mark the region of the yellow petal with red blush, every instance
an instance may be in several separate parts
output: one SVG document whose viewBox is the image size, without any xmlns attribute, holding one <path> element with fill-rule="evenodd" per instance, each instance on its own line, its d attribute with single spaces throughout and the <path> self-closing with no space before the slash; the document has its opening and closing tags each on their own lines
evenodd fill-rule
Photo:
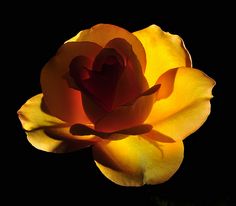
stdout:
<svg viewBox="0 0 236 206">
<path fill-rule="evenodd" d="M 80 91 L 75 89 L 70 86 L 66 77 L 69 71 L 69 66 L 71 62 L 75 57 L 80 56 L 88 57 L 90 61 L 87 61 L 87 67 L 90 67 L 93 61 L 93 60 L 101 49 L 101 47 L 94 43 L 88 42 L 73 42 L 65 44 L 60 48 L 55 56 L 46 64 L 42 70 L 41 75 L 41 85 L 44 96 L 45 102 L 51 114 L 67 122 L 72 123 L 90 123 L 83 109 Z"/>
<path fill-rule="evenodd" d="M 32 145 L 37 148 L 44 151 L 51 152 L 68 152 L 80 149 L 88 146 L 99 140 L 98 138 L 92 135 L 80 136 L 75 136 L 70 133 L 70 127 L 71 125 L 53 116 L 46 112 L 44 105 L 42 100 L 43 96 L 42 94 L 38 94 L 27 101 L 18 111 L 18 115 L 21 122 L 23 128 L 26 130 L 27 138 Z"/>
<path fill-rule="evenodd" d="M 182 39 L 177 35 L 170 34 L 169 32 L 164 32 L 158 25 L 152 25 L 148 27 L 139 31 L 133 33 L 141 42 L 145 48 L 147 65 L 145 72 L 145 76 L 150 86 L 154 85 L 159 77 L 165 72 L 170 69 L 184 66 L 191 67 L 191 58 L 189 53 L 186 48 Z"/>
<path fill-rule="evenodd" d="M 121 38 L 124 39 L 132 45 L 132 48 L 138 59 L 140 63 L 143 70 L 144 71 L 146 67 L 146 60 L 145 51 L 142 45 L 135 35 L 134 35 L 128 31 L 120 27 L 114 25 L 108 24 L 97 24 L 89 29 L 81 31 L 75 36 L 68 40 L 67 42 L 77 42 L 86 41 L 93 42 L 100 45 L 101 47 L 105 47 L 107 43 L 113 39 L 117 38 Z"/>
<path fill-rule="evenodd" d="M 148 118 L 145 122 L 148 124 L 150 124 L 158 131 L 177 140 L 179 139 L 181 140 L 197 130 L 206 120 L 210 112 L 210 100 L 212 97 L 212 89 L 215 85 L 215 81 L 199 70 L 195 69 L 185 68 L 178 68 L 180 69 L 171 70 L 167 72 L 161 76 L 157 83 L 161 83 L 161 88 L 163 85 L 163 90 L 167 91 L 168 95 L 163 95 L 164 98 L 156 101 Z M 168 76 L 169 78 L 164 77 Z"/>
<path fill-rule="evenodd" d="M 162 183 L 166 181 L 176 172 L 180 165 L 183 159 L 183 155 L 184 149 L 182 141 L 172 143 L 160 142 L 153 139 L 147 135 L 145 137 L 132 135 L 122 139 L 112 141 L 106 140 L 100 142 L 93 147 L 93 153 L 96 164 L 102 173 L 109 179 L 117 184 L 124 186 L 140 186 L 144 184 L 157 184 Z"/>
</svg>

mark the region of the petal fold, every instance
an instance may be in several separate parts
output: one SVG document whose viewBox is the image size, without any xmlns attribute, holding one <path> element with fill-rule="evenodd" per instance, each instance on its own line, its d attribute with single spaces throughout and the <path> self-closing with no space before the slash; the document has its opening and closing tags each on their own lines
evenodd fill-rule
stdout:
<svg viewBox="0 0 236 206">
<path fill-rule="evenodd" d="M 150 124 L 154 127 L 154 129 L 163 134 L 171 137 L 177 140 L 181 140 L 185 138 L 189 135 L 194 132 L 205 122 L 207 118 L 210 113 L 210 100 L 213 96 L 212 95 L 212 90 L 216 82 L 201 71 L 196 69 L 183 67 L 177 69 L 168 71 L 164 74 L 160 78 L 157 82 L 163 84 L 163 89 L 167 91 L 171 91 L 166 97 L 155 102 L 151 112 L 145 123 Z M 165 89 L 165 86 L 169 88 Z M 168 77 L 167 79 L 165 75 Z"/>
</svg>

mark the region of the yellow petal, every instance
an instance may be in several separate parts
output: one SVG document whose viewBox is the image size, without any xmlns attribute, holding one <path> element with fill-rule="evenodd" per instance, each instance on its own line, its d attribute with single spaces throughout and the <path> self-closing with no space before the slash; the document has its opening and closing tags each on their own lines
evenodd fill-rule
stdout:
<svg viewBox="0 0 236 206">
<path fill-rule="evenodd" d="M 160 27 L 156 25 L 152 25 L 142 30 L 133 33 L 141 42 L 143 44 L 146 54 L 146 58 L 147 64 L 145 72 L 145 76 L 150 86 L 154 85 L 159 77 L 161 75 L 165 72 L 170 69 L 184 66 L 191 67 L 191 58 L 189 53 L 186 48 L 182 39 L 178 35 L 174 35 L 167 32 L 162 31 Z"/>
<path fill-rule="evenodd" d="M 77 42 L 86 41 L 93 42 L 100 45 L 101 47 L 105 47 L 107 43 L 113 39 L 117 38 L 121 38 L 124 39 L 132 45 L 132 48 L 138 59 L 140 63 L 143 70 L 146 68 L 146 58 L 144 49 L 141 43 L 140 42 L 133 34 L 122 28 L 114 25 L 108 24 L 97 24 L 89 29 L 81 31 L 75 36 L 68 40 L 67 42 Z"/>
<path fill-rule="evenodd" d="M 43 106 L 42 102 L 43 94 L 41 93 L 29 99 L 18 111 L 18 116 L 21 122 L 24 129 L 28 131 L 36 129 L 43 127 L 53 126 L 58 125 L 63 125 L 67 124 L 63 121 L 55 117 L 50 115 L 45 112 L 43 112 Z"/>
<path fill-rule="evenodd" d="M 93 147 L 93 153 L 96 164 L 102 173 L 109 179 L 117 184 L 125 186 L 140 186 L 144 184 L 157 184 L 162 183 L 166 181 L 176 172 L 180 165 L 183 159 L 183 155 L 184 149 L 182 141 L 171 143 L 159 142 L 154 140 L 146 135 L 145 137 L 132 135 L 127 137 L 123 139 L 111 141 L 105 140 L 100 142 Z"/>
<path fill-rule="evenodd" d="M 62 153 L 71 152 L 87 147 L 91 145 L 91 142 L 85 141 L 70 141 L 54 139 L 49 136 L 45 131 L 44 129 L 37 129 L 39 130 L 35 130 L 28 132 L 29 131 L 26 132 L 28 141 L 36 148 L 43 151 L 57 153 Z"/>
<path fill-rule="evenodd" d="M 197 130 L 206 120 L 210 112 L 210 100 L 212 97 L 212 89 L 215 85 L 215 81 L 209 77 L 199 70 L 195 69 L 183 68 L 178 68 L 175 73 L 171 70 L 162 75 L 170 76 L 170 74 L 175 75 L 174 82 L 171 76 L 168 83 L 168 78 L 161 77 L 162 84 L 165 88 L 165 79 L 167 85 L 170 86 L 171 82 L 174 83 L 171 94 L 167 98 L 156 101 L 149 116 L 145 122 L 145 123 L 150 124 L 158 131 L 165 135 L 169 136 L 177 140 L 181 140 Z"/>
<path fill-rule="evenodd" d="M 27 137 L 30 143 L 35 147 L 41 150 L 49 152 L 67 152 L 76 150 L 90 145 L 99 140 L 98 138 L 92 135 L 80 136 L 75 136 L 70 133 L 70 125 L 44 111 L 42 102 L 43 94 L 38 94 L 27 101 L 18 111 L 18 115 L 23 127 L 26 131 Z"/>
</svg>

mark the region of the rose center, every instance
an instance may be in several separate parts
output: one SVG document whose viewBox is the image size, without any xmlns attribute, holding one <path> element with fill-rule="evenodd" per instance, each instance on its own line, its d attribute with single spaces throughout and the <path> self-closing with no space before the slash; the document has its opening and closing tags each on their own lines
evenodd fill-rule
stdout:
<svg viewBox="0 0 236 206">
<path fill-rule="evenodd" d="M 124 63 L 123 59 L 114 49 L 108 48 L 103 48 L 97 56 L 92 64 L 92 68 L 88 68 L 89 60 L 82 56 L 75 57 L 72 61 L 70 65 L 70 75 L 74 80 L 74 81 L 83 94 L 87 95 L 91 98 L 104 109 L 107 111 L 112 111 L 114 106 L 113 104 L 115 99 L 116 91 L 117 84 L 119 80 L 124 69 Z"/>
</svg>

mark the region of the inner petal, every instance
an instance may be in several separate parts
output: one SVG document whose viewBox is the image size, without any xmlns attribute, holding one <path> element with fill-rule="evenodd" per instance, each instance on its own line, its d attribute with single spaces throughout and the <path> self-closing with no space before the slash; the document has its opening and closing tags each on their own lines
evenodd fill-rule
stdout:
<svg viewBox="0 0 236 206">
<path fill-rule="evenodd" d="M 142 69 L 141 64 L 138 59 L 133 50 L 133 45 L 132 45 L 124 39 L 120 38 L 116 38 L 111 40 L 111 41 L 107 43 L 106 48 L 112 48 L 114 49 L 123 57 L 124 61 L 124 71 L 122 74 L 116 87 L 116 96 L 113 103 L 114 107 L 117 107 L 128 103 L 129 102 L 133 101 L 146 90 L 148 89 L 148 85 L 143 73 Z"/>
<path fill-rule="evenodd" d="M 116 87 L 120 77 L 124 69 L 124 64 L 123 59 L 114 49 L 106 48 L 101 50 L 101 52 L 97 55 L 91 69 L 86 67 L 86 57 L 77 57 L 73 59 L 70 65 L 70 75 L 74 80 L 78 87 L 83 93 L 91 98 L 104 109 L 107 111 L 112 111 L 113 107 L 113 102 L 114 100 Z"/>
</svg>

